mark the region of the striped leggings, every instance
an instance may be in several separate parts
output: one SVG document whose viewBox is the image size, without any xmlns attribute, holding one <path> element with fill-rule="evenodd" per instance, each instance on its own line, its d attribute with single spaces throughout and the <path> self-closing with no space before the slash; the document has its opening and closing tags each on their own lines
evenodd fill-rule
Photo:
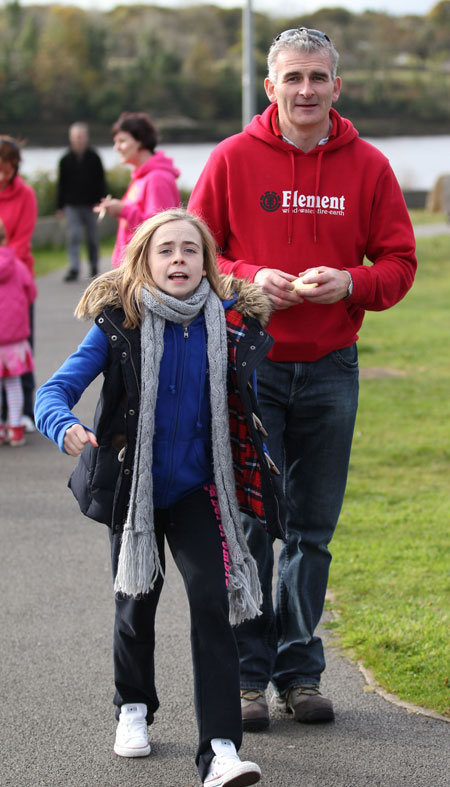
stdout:
<svg viewBox="0 0 450 787">
<path fill-rule="evenodd" d="M 20 425 L 22 414 L 24 397 L 20 377 L 16 376 L 17 377 L 5 377 L 0 380 L 1 386 L 5 391 L 8 416 L 8 422 L 10 426 L 15 427 Z"/>
</svg>

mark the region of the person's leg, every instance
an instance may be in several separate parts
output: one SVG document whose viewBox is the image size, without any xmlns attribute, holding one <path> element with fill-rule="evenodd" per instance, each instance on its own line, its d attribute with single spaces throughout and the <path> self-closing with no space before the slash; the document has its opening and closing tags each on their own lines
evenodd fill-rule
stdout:
<svg viewBox="0 0 450 787">
<path fill-rule="evenodd" d="M 331 558 L 328 547 L 336 526 L 344 497 L 358 398 L 358 369 L 357 350 L 355 345 L 332 353 L 314 363 L 296 364 L 296 376 L 292 383 L 291 400 L 285 435 L 285 480 L 287 504 L 287 543 L 282 546 L 279 562 L 276 614 L 278 637 L 278 652 L 272 680 L 279 695 L 296 685 L 318 685 L 325 663 L 322 642 L 314 633 L 322 614 Z"/>
<path fill-rule="evenodd" d="M 24 395 L 23 408 L 23 415 L 26 419 L 25 424 L 26 431 L 34 431 L 34 404 L 35 378 L 33 370 L 25 373 L 21 376 L 23 395 Z M 29 306 L 29 312 L 30 334 L 28 340 L 34 357 L 34 303 Z"/>
<path fill-rule="evenodd" d="M 195 706 L 199 732 L 199 740 L 196 761 L 200 776 L 203 782 L 214 755 L 210 740 L 218 738 L 231 740 L 238 750 L 242 740 L 242 728 L 239 691 L 239 665 L 237 648 L 232 628 L 229 622 L 229 609 L 227 585 L 228 552 L 220 520 L 214 486 L 188 496 L 170 509 L 171 517 L 166 529 L 166 537 L 176 564 L 183 578 L 189 601 L 191 617 L 191 641 L 194 675 Z"/>
<path fill-rule="evenodd" d="M 82 221 L 79 208 L 76 206 L 65 206 L 66 228 L 67 248 L 69 260 L 69 270 L 66 278 L 69 280 L 69 275 L 72 274 L 72 278 L 78 277 L 80 269 L 80 246 L 82 238 Z"/>
<path fill-rule="evenodd" d="M 116 707 L 116 718 L 119 719 L 121 705 L 132 703 L 145 703 L 147 707 L 147 723 L 151 724 L 159 703 L 155 687 L 154 670 L 154 658 L 155 636 L 154 626 L 156 610 L 164 579 L 160 575 L 153 590 L 138 599 L 126 597 L 119 593 L 115 593 L 115 614 L 113 651 L 115 688 L 114 703 Z M 110 534 L 113 578 L 116 574 L 121 542 L 121 534 Z M 160 523 L 156 522 L 155 527 L 157 534 L 161 564 L 164 568 L 164 536 Z M 155 520 L 159 516 L 155 512 Z"/>
<path fill-rule="evenodd" d="M 8 422 L 10 427 L 17 427 L 21 425 L 21 420 L 24 400 L 20 376 L 4 378 L 4 383 L 8 416 Z"/>
<path fill-rule="evenodd" d="M 82 210 L 83 220 L 86 236 L 86 242 L 91 275 L 94 276 L 98 273 L 99 242 L 98 237 L 98 226 L 97 215 L 95 214 L 90 206 L 83 206 Z"/>
<path fill-rule="evenodd" d="M 8 438 L 11 446 L 20 446 L 25 443 L 24 432 L 24 427 L 21 423 L 23 406 L 23 394 L 21 380 L 20 376 L 17 376 L 4 379 L 8 417 Z"/>
</svg>

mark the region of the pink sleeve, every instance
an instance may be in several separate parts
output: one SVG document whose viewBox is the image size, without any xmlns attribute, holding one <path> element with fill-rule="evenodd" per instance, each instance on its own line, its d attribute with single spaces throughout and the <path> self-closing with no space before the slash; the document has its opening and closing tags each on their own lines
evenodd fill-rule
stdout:
<svg viewBox="0 0 450 787">
<path fill-rule="evenodd" d="M 16 256 L 16 262 L 19 267 L 22 281 L 29 305 L 33 303 L 36 298 L 37 294 L 37 288 L 33 276 L 28 267 L 25 263 Z"/>
<path fill-rule="evenodd" d="M 21 207 L 21 219 L 16 225 L 14 233 L 8 237 L 8 245 L 13 248 L 18 258 L 23 261 L 32 274 L 33 268 L 33 260 L 31 254 L 31 239 L 35 228 L 37 216 L 37 202 L 35 194 L 32 188 L 24 192 L 23 203 Z"/>
<path fill-rule="evenodd" d="M 120 218 L 125 218 L 130 229 L 134 229 L 146 219 L 165 209 L 178 206 L 180 203 L 178 191 L 174 177 L 168 172 L 162 172 L 156 171 L 149 174 L 142 185 L 142 189 L 139 199 L 136 203 L 125 203 L 120 213 Z"/>
</svg>

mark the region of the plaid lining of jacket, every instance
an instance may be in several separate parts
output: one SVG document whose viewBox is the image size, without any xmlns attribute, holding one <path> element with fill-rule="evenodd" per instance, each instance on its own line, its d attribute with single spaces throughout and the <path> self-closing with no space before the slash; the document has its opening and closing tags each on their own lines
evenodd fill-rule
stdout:
<svg viewBox="0 0 450 787">
<path fill-rule="evenodd" d="M 253 373 L 257 364 L 267 353 L 274 341 L 255 320 L 246 318 L 234 308 L 226 309 L 226 317 L 228 344 L 228 397 L 231 447 L 238 503 L 241 511 L 257 518 L 265 530 L 275 537 L 283 537 L 281 484 L 278 471 L 269 456 L 262 439 L 266 433 L 260 421 L 256 398 L 252 383 Z"/>
</svg>

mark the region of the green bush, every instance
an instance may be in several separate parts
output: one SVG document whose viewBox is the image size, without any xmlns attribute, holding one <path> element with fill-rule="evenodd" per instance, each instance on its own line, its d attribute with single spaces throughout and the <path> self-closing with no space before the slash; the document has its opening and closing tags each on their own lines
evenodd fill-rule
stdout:
<svg viewBox="0 0 450 787">
<path fill-rule="evenodd" d="M 41 172 L 31 178 L 25 178 L 35 191 L 38 205 L 38 216 L 41 217 L 54 215 L 56 211 L 56 182 L 47 172 Z"/>
<path fill-rule="evenodd" d="M 125 192 L 130 182 L 130 169 L 122 166 L 116 166 L 106 172 L 106 176 L 108 193 L 114 198 L 121 199 Z"/>
</svg>

